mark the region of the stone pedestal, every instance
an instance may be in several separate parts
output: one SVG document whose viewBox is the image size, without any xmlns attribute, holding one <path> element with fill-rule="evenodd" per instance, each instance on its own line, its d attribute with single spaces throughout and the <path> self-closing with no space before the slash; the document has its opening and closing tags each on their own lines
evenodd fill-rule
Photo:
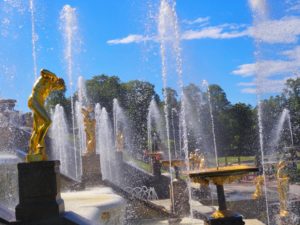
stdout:
<svg viewBox="0 0 300 225">
<path fill-rule="evenodd" d="M 64 211 L 64 203 L 60 195 L 60 182 L 59 161 L 40 161 L 42 162 L 20 163 L 18 165 L 18 171 L 19 193 L 19 203 L 16 207 L 15 213 L 17 221 L 19 221 L 23 224 L 45 224 L 37 221 L 54 220 L 59 220 L 59 218 Z"/>
<path fill-rule="evenodd" d="M 219 210 L 223 215 L 224 213 L 225 217 L 213 218 L 215 217 L 208 217 L 206 221 L 205 220 L 205 225 L 244 225 L 243 217 L 239 214 L 231 211 L 227 209 L 226 201 L 224 191 L 224 186 L 222 185 L 216 185 L 217 191 L 218 200 Z"/>
<path fill-rule="evenodd" d="M 82 156 L 82 180 L 85 186 L 91 186 L 100 184 L 102 180 L 101 170 L 100 163 L 100 158 L 99 154 L 93 153 L 94 154 L 89 154 Z"/>
<path fill-rule="evenodd" d="M 171 201 L 171 209 L 174 214 L 182 217 L 186 216 L 190 214 L 190 210 L 189 197 L 188 189 L 187 185 L 185 181 L 178 179 L 176 179 L 172 181 L 172 185 L 173 191 L 170 187 Z"/>
<path fill-rule="evenodd" d="M 234 214 L 229 217 L 221 218 L 213 218 L 209 217 L 205 222 L 205 225 L 243 225 L 246 223 L 243 221 L 243 217 L 239 214 Z"/>
</svg>

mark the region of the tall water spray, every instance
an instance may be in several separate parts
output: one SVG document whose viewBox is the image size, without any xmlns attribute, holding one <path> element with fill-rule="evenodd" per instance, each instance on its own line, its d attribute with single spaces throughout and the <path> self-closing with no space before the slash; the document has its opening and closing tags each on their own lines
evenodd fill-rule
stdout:
<svg viewBox="0 0 300 225">
<path fill-rule="evenodd" d="M 279 119 L 274 130 L 274 135 L 272 135 L 274 139 L 273 140 L 271 145 L 272 149 L 276 149 L 274 148 L 278 147 L 279 141 L 283 130 L 284 124 L 286 121 L 288 124 L 289 132 L 290 134 L 291 144 L 293 147 L 293 137 L 292 128 L 291 124 L 289 111 L 288 109 L 284 109 L 281 114 Z"/>
<path fill-rule="evenodd" d="M 155 132 L 158 138 L 164 143 L 166 141 L 166 137 L 164 126 L 164 122 L 159 109 L 155 100 L 156 99 L 152 99 L 150 103 L 148 108 L 147 123 L 148 144 L 148 149 L 152 152 L 157 150 L 158 149 L 153 149 L 153 132 Z"/>
<path fill-rule="evenodd" d="M 78 84 L 77 82 L 78 88 L 78 101 L 82 103 L 82 105 L 87 106 L 89 105 L 89 100 L 87 94 L 85 80 L 82 76 L 79 76 L 78 79 Z"/>
<path fill-rule="evenodd" d="M 114 130 L 114 134 L 115 146 L 116 150 L 120 150 L 122 149 L 117 149 L 118 145 L 118 139 L 119 135 L 123 135 L 124 140 L 124 146 L 122 147 L 132 147 L 130 142 L 131 138 L 131 131 L 128 117 L 126 115 L 123 109 L 120 105 L 118 100 L 116 99 L 117 98 L 113 99 L 113 114 Z"/>
<path fill-rule="evenodd" d="M 84 124 L 84 120 L 82 112 L 82 108 L 90 107 L 88 98 L 87 97 L 85 82 L 84 78 L 81 75 L 78 79 L 77 87 L 78 91 L 78 99 L 75 103 L 75 129 L 76 131 L 77 141 L 76 145 L 79 149 L 80 155 L 84 154 L 86 150 L 86 136 Z"/>
<path fill-rule="evenodd" d="M 71 96 L 71 102 L 72 122 L 73 142 L 73 146 L 76 152 L 77 152 L 76 142 L 75 125 L 75 114 L 73 97 L 72 92 L 73 94 L 73 71 L 74 61 L 73 63 L 74 48 L 76 44 L 74 40 L 76 40 L 76 35 L 78 31 L 77 19 L 76 14 L 76 9 L 72 7 L 69 5 L 65 5 L 61 11 L 60 13 L 61 27 L 60 27 L 62 31 L 64 40 L 64 56 L 67 66 L 67 73 L 69 81 L 70 90 Z"/>
<path fill-rule="evenodd" d="M 31 34 L 32 50 L 33 68 L 34 76 L 34 80 L 36 80 L 38 76 L 37 71 L 37 64 L 36 47 L 36 43 L 38 39 L 38 35 L 36 34 L 35 27 L 35 13 L 34 0 L 30 0 L 29 2 L 29 6 L 31 17 Z"/>
<path fill-rule="evenodd" d="M 262 112 L 262 107 L 261 96 L 263 92 L 263 86 L 264 82 L 263 69 L 260 64 L 257 63 L 255 70 L 256 81 L 257 103 L 258 108 L 257 112 L 258 116 L 259 134 L 260 150 L 261 154 L 260 158 L 262 168 L 262 172 L 264 179 L 264 190 L 266 207 L 267 219 L 267 224 L 270 225 L 270 218 L 268 204 L 268 199 L 266 179 L 265 169 L 264 160 L 265 162 L 264 147 L 263 135 Z M 267 4 L 266 0 L 248 0 L 250 7 L 252 11 L 254 30 L 253 28 L 254 37 L 260 37 L 259 32 L 258 26 L 264 22 L 268 19 Z M 262 60 L 262 51 L 261 46 L 262 40 L 259 38 L 255 38 L 255 46 L 256 50 L 254 54 L 255 56 L 256 62 L 259 62 Z"/>
<path fill-rule="evenodd" d="M 118 180 L 116 176 L 116 172 L 114 167 L 113 166 L 114 161 L 115 157 L 114 152 L 115 154 L 114 147 L 113 136 L 113 132 L 109 116 L 105 108 L 102 108 L 101 113 L 100 110 L 100 105 L 96 107 L 95 115 L 96 114 L 97 115 L 96 120 L 96 124 L 97 142 L 96 151 L 100 153 L 101 157 L 100 156 L 100 161 L 102 177 L 103 180 L 107 180 L 114 183 Z"/>
<path fill-rule="evenodd" d="M 63 107 L 58 104 L 55 109 L 52 115 L 52 125 L 50 129 L 51 145 L 52 149 L 51 154 L 51 158 L 56 160 L 60 160 L 61 164 L 60 169 L 61 173 L 75 180 L 80 180 L 81 175 L 77 168 L 79 168 L 76 153 L 72 147 L 70 147 L 69 131 Z"/>
<path fill-rule="evenodd" d="M 211 95 L 209 85 L 207 81 L 205 79 L 203 82 L 203 86 L 206 87 L 207 91 L 208 104 L 209 108 L 211 122 L 211 126 L 213 138 L 213 142 L 215 157 L 216 166 L 217 168 L 219 167 L 218 158 L 218 154 L 216 142 L 215 127 L 214 118 L 212 110 L 212 108 Z"/>
<path fill-rule="evenodd" d="M 189 163 L 188 144 L 186 124 L 185 117 L 185 104 L 182 97 L 183 95 L 182 65 L 179 30 L 177 16 L 175 8 L 177 2 L 173 1 L 161 0 L 160 5 L 158 23 L 158 38 L 160 45 L 161 58 L 162 68 L 163 92 L 164 98 L 164 110 L 166 123 L 167 137 L 167 142 L 170 162 L 169 167 L 170 168 L 171 180 L 173 179 L 172 175 L 171 166 L 171 160 L 172 160 L 169 137 L 170 136 L 169 127 L 169 101 L 167 93 L 167 77 L 168 73 L 167 68 L 167 52 L 168 48 L 175 53 L 176 61 L 176 70 L 178 77 L 178 81 L 180 90 L 181 102 L 182 124 L 183 145 L 183 149 L 185 153 L 185 159 L 187 162 L 187 168 L 189 171 Z M 190 180 L 188 180 L 189 199 L 191 202 L 191 195 Z M 171 181 L 171 193 L 173 193 L 173 187 Z M 191 217 L 193 211 L 191 206 Z M 192 204 L 189 205 L 192 206 Z"/>
<path fill-rule="evenodd" d="M 290 111 L 288 110 L 287 114 L 287 118 L 289 129 L 291 142 L 291 146 L 294 146 L 293 132 L 291 120 Z"/>
<path fill-rule="evenodd" d="M 63 33 L 65 47 L 64 48 L 64 57 L 67 64 L 67 73 L 69 81 L 71 92 L 73 89 L 73 70 L 74 64 L 73 60 L 74 56 L 74 52 L 76 44 L 74 40 L 78 39 L 76 37 L 78 30 L 77 18 L 76 13 L 76 8 L 74 8 L 69 5 L 65 5 L 61 11 L 60 13 L 61 25 L 61 29 Z"/>
</svg>

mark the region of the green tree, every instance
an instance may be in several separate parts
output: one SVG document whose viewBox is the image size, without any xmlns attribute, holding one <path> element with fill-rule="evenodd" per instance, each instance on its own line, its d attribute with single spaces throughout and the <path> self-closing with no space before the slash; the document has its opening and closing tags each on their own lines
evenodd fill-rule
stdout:
<svg viewBox="0 0 300 225">
<path fill-rule="evenodd" d="M 134 145 L 137 150 L 144 150 L 147 146 L 147 121 L 148 107 L 153 96 L 159 103 L 159 98 L 154 89 L 154 85 L 148 82 L 136 80 L 133 81 L 130 81 L 126 83 L 122 83 L 122 95 L 120 99 L 120 103 L 126 111 L 132 126 L 133 138 Z"/>
<path fill-rule="evenodd" d="M 86 87 L 87 93 L 89 100 L 92 104 L 100 103 L 102 107 L 105 107 L 107 111 L 111 114 L 112 113 L 113 103 L 113 99 L 116 98 L 120 98 L 122 93 L 121 87 L 120 80 L 117 76 L 109 76 L 105 75 L 101 74 L 103 75 L 95 76 L 91 79 L 86 81 Z"/>
<path fill-rule="evenodd" d="M 67 118 L 69 124 L 71 124 L 72 118 L 71 102 L 70 98 L 66 98 L 65 94 L 66 92 L 66 90 L 61 90 L 63 91 L 55 91 L 50 94 L 46 101 L 45 106 L 47 111 L 50 112 L 52 111 L 50 110 L 54 110 L 56 105 L 59 104 L 64 108 L 65 114 Z"/>
<path fill-rule="evenodd" d="M 258 147 L 258 143 L 256 125 L 255 115 L 251 105 L 247 105 L 243 103 L 237 103 L 232 106 L 228 111 L 229 119 L 229 125 L 231 140 L 230 148 L 232 152 L 231 156 L 232 155 L 240 156 L 245 155 L 254 155 Z"/>
</svg>

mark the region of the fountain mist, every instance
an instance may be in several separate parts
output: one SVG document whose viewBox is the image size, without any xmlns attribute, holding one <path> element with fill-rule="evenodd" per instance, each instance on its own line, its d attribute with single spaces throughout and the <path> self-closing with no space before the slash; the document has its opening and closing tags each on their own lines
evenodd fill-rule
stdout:
<svg viewBox="0 0 300 225">
<path fill-rule="evenodd" d="M 75 180 L 80 180 L 81 174 L 79 170 L 78 171 L 79 166 L 77 161 L 78 157 L 77 153 L 74 148 L 70 147 L 69 142 L 69 135 L 68 128 L 65 116 L 63 107 L 58 104 L 55 108 L 54 112 L 52 116 L 52 120 L 53 122 L 50 131 L 52 151 L 50 152 L 52 153 L 51 158 L 55 160 L 60 160 L 61 164 L 60 169 L 61 173 Z M 73 167 L 73 166 L 75 166 L 75 171 Z"/>
<path fill-rule="evenodd" d="M 37 71 L 37 64 L 36 47 L 36 43 L 38 39 L 38 37 L 35 30 L 35 15 L 34 0 L 30 0 L 29 5 L 30 12 L 31 16 L 31 32 L 32 50 L 33 67 L 34 75 L 34 80 L 36 80 L 38 76 Z"/>
<path fill-rule="evenodd" d="M 182 64 L 180 42 L 180 37 L 178 25 L 177 16 L 175 9 L 176 1 L 169 1 L 174 4 L 171 6 L 167 0 L 161 0 L 158 23 L 158 27 L 160 47 L 162 68 L 163 91 L 164 99 L 164 111 L 165 115 L 168 145 L 169 158 L 170 164 L 169 164 L 171 179 L 172 181 L 171 161 L 172 159 L 170 146 L 169 111 L 168 107 L 169 105 L 169 101 L 167 93 L 167 77 L 168 73 L 167 68 L 167 50 L 169 49 L 175 53 L 176 61 L 176 70 L 178 77 L 178 81 L 180 90 L 181 102 L 182 125 L 183 145 L 183 150 L 185 154 L 185 159 L 187 162 L 188 171 L 189 169 L 189 163 L 188 144 L 186 124 L 185 117 L 185 104 L 183 100 L 183 91 L 182 68 Z M 190 207 L 191 205 L 191 192 L 190 181 L 188 180 L 188 184 Z M 173 193 L 173 187 L 171 181 L 171 193 Z M 191 215 L 192 217 L 193 210 L 191 206 Z"/>
<path fill-rule="evenodd" d="M 100 161 L 102 175 L 102 179 L 105 180 L 115 183 L 117 180 L 115 176 L 115 172 L 113 166 L 114 158 L 114 150 L 113 133 L 111 124 L 108 113 L 107 112 L 105 108 L 102 108 L 101 112 L 100 110 L 100 105 L 97 105 L 96 110 L 95 108 L 96 120 L 96 126 L 97 142 L 96 151 L 101 154 Z"/>
<path fill-rule="evenodd" d="M 74 149 L 78 149 L 76 147 L 75 122 L 75 118 L 74 103 L 72 94 L 73 90 L 73 55 L 75 43 L 74 44 L 75 35 L 78 29 L 77 22 L 76 13 L 76 9 L 71 7 L 70 5 L 65 5 L 61 11 L 60 13 L 61 27 L 62 31 L 63 29 L 64 45 L 64 57 L 67 64 L 67 73 L 69 81 L 71 97 L 71 107 L 72 117 L 73 145 Z"/>
<path fill-rule="evenodd" d="M 152 99 L 149 105 L 148 109 L 147 122 L 148 142 L 148 148 L 151 152 L 158 149 L 152 149 L 153 142 L 152 137 L 152 132 L 154 132 L 155 131 L 162 142 L 164 143 L 166 139 L 165 136 L 165 131 L 163 127 L 164 122 L 159 109 L 155 100 L 156 99 Z"/>
<path fill-rule="evenodd" d="M 218 158 L 218 154 L 216 142 L 215 127 L 214 118 L 212 110 L 212 108 L 211 95 L 209 85 L 207 81 L 205 80 L 204 79 L 203 84 L 206 87 L 207 91 L 208 103 L 210 115 L 211 121 L 211 126 L 213 138 L 213 142 L 215 157 L 216 166 L 217 168 L 219 167 Z"/>
<path fill-rule="evenodd" d="M 273 134 L 274 139 L 271 145 L 272 149 L 273 148 L 279 147 L 278 146 L 282 131 L 283 131 L 284 123 L 287 122 L 288 124 L 289 131 L 291 140 L 291 144 L 293 147 L 293 136 L 291 124 L 289 111 L 288 109 L 284 109 L 281 114 L 279 119 L 277 123 L 274 132 L 275 130 L 274 136 Z"/>
<path fill-rule="evenodd" d="M 256 90 L 257 94 L 258 112 L 257 110 L 258 116 L 259 135 L 260 147 L 262 172 L 264 179 L 264 189 L 265 199 L 267 218 L 267 224 L 270 225 L 270 218 L 268 204 L 268 199 L 266 179 L 265 169 L 264 160 L 265 162 L 264 149 L 263 132 L 262 115 L 262 111 L 261 96 L 263 92 L 263 88 L 262 84 L 264 83 L 264 78 L 265 77 L 261 76 L 262 72 L 260 66 L 257 65 L 256 71 Z M 267 20 L 267 4 L 265 0 L 248 0 L 250 8 L 251 8 L 252 12 L 254 28 L 254 32 L 260 32 L 256 29 L 259 24 Z M 256 50 L 255 54 L 256 62 L 260 61 L 262 56 L 261 53 L 261 45 L 262 41 L 258 38 L 255 38 L 255 44 Z"/>
<path fill-rule="evenodd" d="M 131 141 L 131 130 L 129 124 L 129 120 L 125 113 L 123 109 L 120 105 L 118 100 L 116 99 L 117 98 L 113 99 L 113 113 L 114 129 L 115 147 L 117 151 L 121 149 L 117 149 L 118 135 L 122 133 L 124 140 L 125 149 L 122 150 L 125 150 L 128 146 L 130 150 L 132 146 L 130 139 Z"/>
</svg>

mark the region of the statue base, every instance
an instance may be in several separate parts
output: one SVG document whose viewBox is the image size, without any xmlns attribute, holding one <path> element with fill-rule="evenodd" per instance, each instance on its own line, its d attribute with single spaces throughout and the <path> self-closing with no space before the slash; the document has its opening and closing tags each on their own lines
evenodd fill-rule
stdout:
<svg viewBox="0 0 300 225">
<path fill-rule="evenodd" d="M 60 195 L 60 182 L 59 161 L 39 161 L 41 162 L 21 163 L 18 164 L 18 171 L 19 193 L 19 203 L 16 207 L 15 213 L 16 217 L 16 220 L 22 224 L 32 224 L 30 223 L 45 224 L 41 222 L 39 223 L 36 222 L 47 220 L 59 220 L 59 218 L 64 211 L 64 203 Z"/>
<path fill-rule="evenodd" d="M 93 153 L 89 154 L 87 154 L 82 156 L 82 168 L 83 172 L 82 176 L 82 180 L 85 186 L 92 186 L 97 185 L 102 183 L 102 179 L 100 163 L 100 158 L 99 154 Z"/>
<path fill-rule="evenodd" d="M 245 221 L 244 223 L 243 218 L 240 214 L 236 213 L 232 215 L 227 217 L 221 218 L 214 218 L 210 217 L 206 219 L 205 224 L 206 225 L 245 225 Z"/>
</svg>

